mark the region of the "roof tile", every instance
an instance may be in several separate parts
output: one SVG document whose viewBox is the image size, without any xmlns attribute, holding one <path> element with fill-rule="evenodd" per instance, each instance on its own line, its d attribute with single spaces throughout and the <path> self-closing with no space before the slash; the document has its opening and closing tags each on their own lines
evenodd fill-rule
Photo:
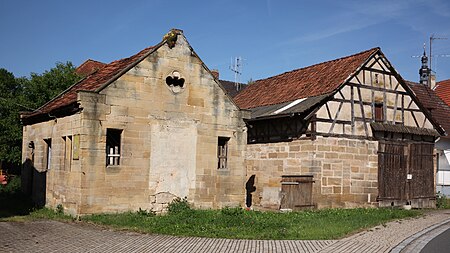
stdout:
<svg viewBox="0 0 450 253">
<path fill-rule="evenodd" d="M 29 114 L 22 115 L 25 118 L 48 113 L 56 109 L 66 106 L 70 105 L 76 102 L 77 98 L 77 91 L 95 91 L 115 76 L 121 71 L 125 69 L 130 65 L 135 62 L 140 58 L 150 51 L 153 47 L 149 47 L 144 49 L 138 53 L 130 57 L 119 60 L 114 61 L 108 64 L 104 64 L 104 66 L 96 71 L 87 76 L 47 103 L 40 108 Z M 100 64 L 95 64 L 98 66 Z"/>
<path fill-rule="evenodd" d="M 431 90 L 428 86 L 417 83 L 411 82 L 407 82 L 420 102 L 426 109 L 430 111 L 432 116 L 434 120 L 438 122 L 447 133 L 448 135 L 450 132 L 450 108 L 442 99 L 438 97 L 435 91 Z"/>
<path fill-rule="evenodd" d="M 234 99 L 238 106 L 243 109 L 248 109 L 263 106 L 278 104 L 291 101 L 302 98 L 321 95 L 332 92 L 336 89 L 352 74 L 373 54 L 379 50 L 379 48 L 372 48 L 372 49 L 349 56 L 326 62 L 295 70 L 272 77 L 256 81 L 238 94 Z"/>
<path fill-rule="evenodd" d="M 437 94 L 446 104 L 450 106 L 450 79 L 438 82 L 437 83 L 436 88 L 435 90 Z"/>
<path fill-rule="evenodd" d="M 89 59 L 76 68 L 75 72 L 80 75 L 82 76 L 86 76 L 91 74 L 99 69 L 100 69 L 106 65 L 108 64 L 97 61 Z"/>
</svg>

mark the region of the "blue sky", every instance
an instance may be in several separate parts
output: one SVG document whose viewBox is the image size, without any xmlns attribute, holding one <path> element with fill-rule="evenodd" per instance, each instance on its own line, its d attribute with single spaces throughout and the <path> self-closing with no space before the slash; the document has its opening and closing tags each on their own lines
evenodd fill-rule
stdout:
<svg viewBox="0 0 450 253">
<path fill-rule="evenodd" d="M 76 66 L 88 59 L 108 62 L 133 55 L 142 49 L 160 42 L 163 35 L 172 28 L 182 29 L 194 49 L 210 69 L 219 69 L 221 79 L 234 80 L 234 75 L 230 69 L 231 59 L 240 55 L 243 60 L 241 81 L 261 79 L 295 69 L 348 55 L 379 46 L 394 66 L 405 79 L 417 81 L 420 59 L 411 56 L 423 54 L 423 42 L 428 43 L 431 34 L 449 39 L 433 41 L 433 53 L 440 56 L 433 59 L 433 68 L 436 72 L 438 81 L 450 78 L 450 57 L 440 57 L 450 54 L 450 0 L 346 1 L 289 1 L 277 0 L 247 1 L 243 0 L 195 1 L 178 0 L 144 1 L 92 1 L 48 1 L 0 0 L 0 68 L 5 68 L 18 76 L 28 76 L 31 72 L 40 73 L 53 67 L 56 62 L 72 61 Z"/>
</svg>

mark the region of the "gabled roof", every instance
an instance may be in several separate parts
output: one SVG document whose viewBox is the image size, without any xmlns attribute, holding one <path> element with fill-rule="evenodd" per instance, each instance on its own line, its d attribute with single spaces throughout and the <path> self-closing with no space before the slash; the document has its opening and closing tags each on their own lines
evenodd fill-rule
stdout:
<svg viewBox="0 0 450 253">
<path fill-rule="evenodd" d="M 82 76 L 86 76 L 91 74 L 99 69 L 103 68 L 103 67 L 108 64 L 104 63 L 90 59 L 89 59 L 87 60 L 75 69 L 75 72 L 80 75 Z"/>
<path fill-rule="evenodd" d="M 130 66 L 136 63 L 153 49 L 156 47 L 152 46 L 144 49 L 136 54 L 130 57 L 114 61 L 108 64 L 104 64 L 104 66 L 84 78 L 70 87 L 59 95 L 36 110 L 30 113 L 21 115 L 23 119 L 43 114 L 47 114 L 55 110 L 70 106 L 76 103 L 77 99 L 77 91 L 96 91 L 102 88 L 105 84 L 118 77 L 119 74 Z M 100 63 L 95 65 L 100 66 Z"/>
<path fill-rule="evenodd" d="M 450 106 L 450 79 L 442 81 L 436 83 L 436 88 L 435 90 L 437 94 L 446 104 Z"/>
<path fill-rule="evenodd" d="M 435 91 L 431 90 L 428 86 L 418 83 L 407 81 L 410 88 L 411 88 L 421 104 L 430 112 L 434 120 L 448 133 L 450 133 L 450 107 L 437 95 Z"/>
<path fill-rule="evenodd" d="M 239 83 L 239 87 L 237 89 L 235 82 L 223 80 L 219 80 L 223 87 L 232 98 L 233 98 L 244 89 L 247 85 L 242 83 Z"/>
<path fill-rule="evenodd" d="M 304 98 L 318 96 L 333 92 L 339 87 L 351 76 L 374 54 L 381 50 L 378 48 L 374 48 L 352 55 L 295 70 L 265 79 L 257 80 L 237 95 L 234 99 L 238 106 L 242 109 L 247 109 L 264 106 L 279 104 Z"/>
<path fill-rule="evenodd" d="M 170 48 L 174 47 L 177 40 L 177 35 L 184 36 L 183 31 L 178 29 L 172 29 L 169 33 L 165 35 L 162 41 L 156 45 L 144 49 L 130 57 L 114 61 L 108 64 L 106 64 L 93 60 L 89 60 L 82 64 L 77 70 L 81 71 L 94 69 L 94 71 L 39 108 L 32 112 L 22 112 L 21 117 L 22 121 L 25 125 L 43 121 L 58 117 L 70 115 L 81 110 L 77 101 L 77 95 L 78 91 L 99 92 L 116 80 L 163 45 L 167 43 Z M 222 85 L 215 77 L 215 82 L 230 98 L 231 103 L 235 104 L 230 95 Z M 187 43 L 193 55 L 201 60 L 190 45 Z M 213 74 L 202 61 L 202 65 L 212 76 Z"/>
</svg>

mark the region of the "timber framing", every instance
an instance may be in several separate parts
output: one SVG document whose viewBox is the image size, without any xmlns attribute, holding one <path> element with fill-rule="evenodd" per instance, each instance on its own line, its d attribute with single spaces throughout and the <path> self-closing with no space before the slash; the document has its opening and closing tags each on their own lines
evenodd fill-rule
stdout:
<svg viewBox="0 0 450 253">
<path fill-rule="evenodd" d="M 314 116 L 306 119 L 305 114 L 275 115 L 273 119 L 268 118 L 252 118 L 247 121 L 249 128 L 248 143 L 255 143 L 281 141 L 299 139 L 303 136 L 327 136 L 357 139 L 373 139 L 374 135 L 370 124 L 376 121 L 375 116 L 375 106 L 381 107 L 381 111 L 377 109 L 377 113 L 381 115 L 383 124 L 414 127 L 418 129 L 425 128 L 435 128 L 442 136 L 445 132 L 418 100 L 404 80 L 395 70 L 379 48 L 375 53 L 369 56 L 350 76 L 322 101 L 311 105 L 315 107 L 304 111 L 314 112 Z M 405 133 L 401 137 L 407 139 L 418 139 Z M 384 134 L 382 138 L 388 138 L 388 134 Z"/>
</svg>

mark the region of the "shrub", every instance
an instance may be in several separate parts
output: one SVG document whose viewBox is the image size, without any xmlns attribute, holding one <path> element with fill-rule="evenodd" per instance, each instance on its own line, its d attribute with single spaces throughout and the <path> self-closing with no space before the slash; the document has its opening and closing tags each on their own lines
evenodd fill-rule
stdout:
<svg viewBox="0 0 450 253">
<path fill-rule="evenodd" d="M 59 214 L 64 214 L 64 209 L 62 204 L 58 204 L 56 207 L 56 213 Z"/>
<path fill-rule="evenodd" d="M 144 209 L 139 208 L 139 210 L 135 213 L 142 216 L 152 217 L 150 216 L 154 216 L 157 214 L 152 210 L 148 211 Z"/>
<path fill-rule="evenodd" d="M 436 207 L 439 208 L 450 208 L 450 206 L 448 202 L 449 202 L 446 196 L 440 192 L 439 191 L 436 195 Z"/>
<path fill-rule="evenodd" d="M 21 185 L 21 181 L 20 177 L 16 176 L 10 178 L 8 184 L 4 185 L 0 185 L 0 194 L 10 194 L 19 193 L 20 191 Z"/>
<path fill-rule="evenodd" d="M 177 214 L 189 211 L 191 211 L 191 208 L 187 200 L 187 196 L 182 199 L 178 197 L 177 196 L 168 206 L 168 213 L 171 214 Z"/>
</svg>

